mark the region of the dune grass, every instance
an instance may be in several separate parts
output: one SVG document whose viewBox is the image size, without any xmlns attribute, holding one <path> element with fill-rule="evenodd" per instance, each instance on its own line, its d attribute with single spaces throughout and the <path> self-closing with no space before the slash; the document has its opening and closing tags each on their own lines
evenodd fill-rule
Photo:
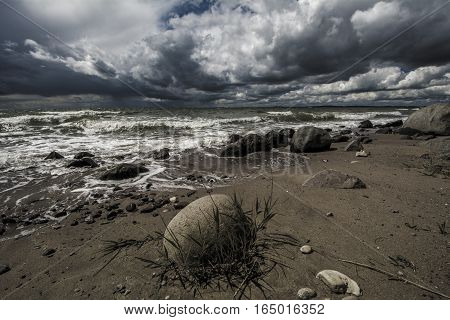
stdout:
<svg viewBox="0 0 450 320">
<path fill-rule="evenodd" d="M 274 210 L 276 203 L 271 195 L 262 201 L 257 198 L 250 210 L 244 210 L 242 200 L 238 198 L 236 194 L 230 197 L 230 204 L 235 211 L 233 216 L 237 217 L 235 227 L 239 228 L 238 232 L 230 232 L 231 236 L 213 241 L 204 241 L 197 239 L 192 239 L 200 248 L 200 252 L 205 252 L 193 261 L 186 254 L 178 243 L 176 235 L 169 230 L 170 238 L 164 237 L 164 232 L 158 232 L 141 240 L 108 241 L 103 250 L 104 255 L 117 255 L 121 250 L 132 247 L 139 248 L 150 242 L 156 242 L 159 249 L 157 259 L 136 257 L 156 273 L 160 286 L 180 285 L 195 297 L 200 296 L 206 290 L 232 292 L 234 299 L 251 298 L 253 288 L 259 290 L 265 298 L 272 287 L 267 281 L 267 276 L 273 272 L 284 273 L 285 268 L 290 267 L 281 261 L 286 261 L 285 250 L 289 247 L 297 247 L 301 245 L 297 239 L 289 234 L 271 232 L 267 229 L 277 214 Z M 164 239 L 177 249 L 177 253 L 182 259 L 171 260 L 163 245 Z M 219 226 L 222 213 L 216 205 L 212 213 L 216 227 L 217 237 L 219 237 Z"/>
</svg>

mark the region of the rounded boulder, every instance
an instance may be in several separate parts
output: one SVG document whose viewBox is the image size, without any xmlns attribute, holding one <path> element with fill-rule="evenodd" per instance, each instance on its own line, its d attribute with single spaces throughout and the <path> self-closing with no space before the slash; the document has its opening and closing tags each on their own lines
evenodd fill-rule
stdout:
<svg viewBox="0 0 450 320">
<path fill-rule="evenodd" d="M 310 126 L 309 126 L 298 129 L 295 133 L 292 138 L 291 145 L 291 152 L 295 152 L 299 153 L 306 152 L 317 152 L 322 151 L 329 150 L 332 143 L 332 140 L 330 135 L 326 130 Z"/>
<path fill-rule="evenodd" d="M 164 236 L 163 245 L 167 253 L 168 258 L 179 265 L 196 265 L 226 260 L 226 256 L 233 253 L 245 244 L 249 234 L 248 221 L 244 213 L 240 210 L 238 210 L 231 197 L 221 194 L 204 196 L 191 203 L 183 209 L 171 220 L 166 229 Z"/>
</svg>

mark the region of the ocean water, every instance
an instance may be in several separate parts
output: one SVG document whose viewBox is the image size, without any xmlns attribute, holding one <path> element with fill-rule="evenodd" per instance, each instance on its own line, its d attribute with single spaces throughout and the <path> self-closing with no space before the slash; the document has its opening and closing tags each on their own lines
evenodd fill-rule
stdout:
<svg viewBox="0 0 450 320">
<path fill-rule="evenodd" d="M 406 118 L 414 109 L 402 108 L 368 107 L 315 107 L 308 108 L 170 108 L 163 110 L 151 108 L 53 109 L 27 110 L 29 111 L 0 110 L 0 190 L 2 194 L 38 179 L 72 174 L 76 170 L 83 172 L 91 169 L 74 169 L 66 168 L 67 163 L 77 152 L 88 151 L 94 154 L 103 168 L 122 162 L 130 162 L 150 159 L 149 155 L 152 151 L 169 147 L 172 161 L 189 153 L 204 154 L 214 158 L 217 149 L 222 147 L 230 134 L 235 133 L 244 134 L 250 132 L 264 133 L 272 129 L 297 128 L 308 125 L 337 130 L 343 127 L 356 127 L 359 122 L 368 119 L 376 124 Z M 125 186 L 146 185 L 151 179 L 154 184 L 163 187 L 189 185 L 189 181 L 182 181 L 173 175 L 164 177 L 169 168 L 166 161 L 149 161 L 147 165 L 151 171 L 145 176 L 122 182 Z M 79 191 L 91 189 L 101 184 L 94 175 L 86 175 Z M 64 155 L 66 159 L 55 161 L 44 161 L 44 156 L 55 150 Z"/>
</svg>

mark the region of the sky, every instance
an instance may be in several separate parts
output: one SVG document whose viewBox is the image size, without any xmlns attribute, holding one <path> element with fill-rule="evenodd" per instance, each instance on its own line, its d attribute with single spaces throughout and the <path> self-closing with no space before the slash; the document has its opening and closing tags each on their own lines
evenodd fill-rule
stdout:
<svg viewBox="0 0 450 320">
<path fill-rule="evenodd" d="M 316 105 L 423 105 L 450 100 L 450 1 L 446 0 L 200 0 L 180 0 L 0 0 L 0 104 L 12 104 L 30 101 L 40 103 L 85 102 L 101 104 L 141 102 L 150 105 L 216 106 L 227 105 L 273 105 L 290 107 Z"/>
</svg>

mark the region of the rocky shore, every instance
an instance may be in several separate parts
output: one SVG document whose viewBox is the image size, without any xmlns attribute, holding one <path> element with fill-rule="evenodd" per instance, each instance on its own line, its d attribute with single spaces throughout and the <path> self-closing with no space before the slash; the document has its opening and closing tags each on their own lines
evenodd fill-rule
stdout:
<svg viewBox="0 0 450 320">
<path fill-rule="evenodd" d="M 190 299 L 193 294 L 180 286 L 170 285 L 170 279 L 160 280 L 144 260 L 157 260 L 163 246 L 144 242 L 142 246 L 120 249 L 114 259 L 104 254 L 105 241 L 141 240 L 156 232 L 163 232 L 175 216 L 194 201 L 210 194 L 239 195 L 245 210 L 253 208 L 256 200 L 271 197 L 277 200 L 273 210 L 278 213 L 270 229 L 276 232 L 287 232 L 300 241 L 299 247 L 287 248 L 283 263 L 289 266 L 283 275 L 275 272 L 268 275 L 266 281 L 274 288 L 266 293 L 268 298 L 279 299 L 315 298 L 322 299 L 438 299 L 450 295 L 446 262 L 448 234 L 450 153 L 450 105 L 438 105 L 418 110 L 405 123 L 398 121 L 375 126 L 369 121 L 362 122 L 358 128 L 343 128 L 336 132 L 325 128 L 305 127 L 298 130 L 286 129 L 261 134 L 233 135 L 216 157 L 211 157 L 205 165 L 205 158 L 188 159 L 184 163 L 183 179 L 199 183 L 194 187 L 156 191 L 150 183 L 145 190 L 113 183 L 141 176 L 148 171 L 145 162 L 123 163 L 99 171 L 98 176 L 109 187 L 81 196 L 70 191 L 82 186 L 79 180 L 91 170 L 98 170 L 102 160 L 85 151 L 72 156 L 66 165 L 74 169 L 73 175 L 64 177 L 69 190 L 47 194 L 41 191 L 48 177 L 17 190 L 1 192 L 1 201 L 16 204 L 2 211 L 0 229 L 0 299 Z M 204 290 L 202 298 L 232 299 L 234 290 Z M 150 155 L 153 160 L 168 161 L 170 150 L 164 149 Z M 56 149 L 42 161 L 66 161 Z M 265 298 L 256 289 L 250 298 Z M 213 176 L 203 173 L 214 167 Z M 394 276 L 390 277 L 373 269 L 385 271 Z"/>
</svg>

